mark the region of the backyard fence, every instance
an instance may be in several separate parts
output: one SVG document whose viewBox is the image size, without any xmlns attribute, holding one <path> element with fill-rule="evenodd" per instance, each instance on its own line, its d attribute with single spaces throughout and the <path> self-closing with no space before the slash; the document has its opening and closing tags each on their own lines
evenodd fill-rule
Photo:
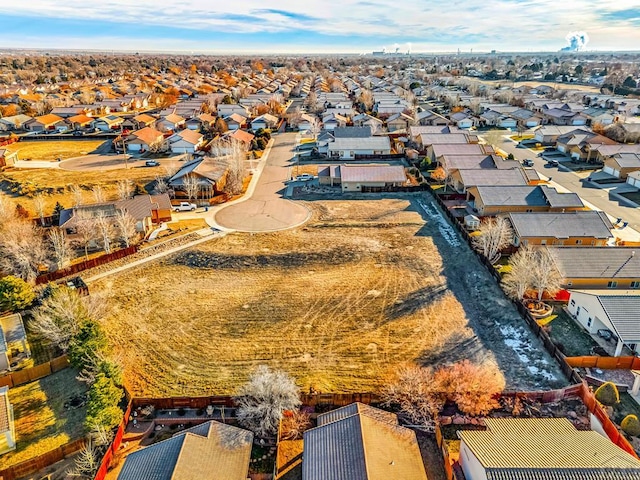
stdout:
<svg viewBox="0 0 640 480">
<path fill-rule="evenodd" d="M 77 452 L 83 448 L 85 444 L 85 439 L 77 439 L 36 457 L 1 470 L 0 471 L 0 479 L 5 480 L 14 480 L 26 477 L 41 471 L 51 465 L 60 461 Z"/>
<path fill-rule="evenodd" d="M 12 372 L 4 376 L 0 377 L 0 387 L 6 386 L 13 387 L 25 384 L 45 377 L 68 367 L 69 365 L 69 361 L 66 354 L 59 357 L 55 358 L 48 362 L 29 368 Z"/>
<path fill-rule="evenodd" d="M 130 400 L 124 413 L 123 418 L 118 428 L 114 439 L 104 455 L 101 463 L 93 480 L 104 480 L 108 472 L 114 456 L 120 447 L 133 408 L 132 402 Z"/>
<path fill-rule="evenodd" d="M 83 261 L 61 270 L 41 275 L 36 278 L 36 285 L 44 284 L 49 282 L 58 280 L 65 277 L 74 275 L 88 269 L 97 267 L 134 254 L 138 251 L 138 247 L 134 245 L 93 259 Z"/>
<path fill-rule="evenodd" d="M 597 368 L 605 370 L 619 369 L 626 370 L 640 370 L 640 358 L 631 356 L 619 357 L 586 356 L 581 356 L 579 357 L 570 357 L 566 358 L 567 363 L 572 367 L 581 368 Z"/>
</svg>

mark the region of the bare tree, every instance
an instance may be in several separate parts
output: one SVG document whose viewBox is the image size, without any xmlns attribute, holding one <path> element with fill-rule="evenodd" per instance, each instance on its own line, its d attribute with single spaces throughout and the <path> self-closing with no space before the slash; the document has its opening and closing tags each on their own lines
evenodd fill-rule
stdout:
<svg viewBox="0 0 640 480">
<path fill-rule="evenodd" d="M 164 170 L 167 178 L 169 179 L 179 171 L 180 167 L 178 163 L 174 160 L 170 160 L 169 162 L 163 165 Z"/>
<path fill-rule="evenodd" d="M 196 176 L 188 174 L 183 179 L 183 186 L 185 192 L 188 198 L 190 202 L 192 198 L 197 200 L 198 195 L 200 187 L 198 178 Z"/>
<path fill-rule="evenodd" d="M 0 269 L 28 281 L 34 280 L 38 273 L 40 266 L 46 261 L 47 252 L 42 233 L 31 221 L 17 218 L 14 215 L 0 225 Z"/>
<path fill-rule="evenodd" d="M 52 228 L 48 233 L 49 238 L 52 248 L 58 269 L 64 268 L 64 266 L 71 260 L 71 250 L 69 242 L 64 230 L 60 228 Z"/>
<path fill-rule="evenodd" d="M 159 137 L 159 138 L 148 145 L 148 151 L 151 153 L 158 153 L 166 151 L 167 147 L 167 143 L 164 137 Z"/>
<path fill-rule="evenodd" d="M 114 237 L 114 232 L 113 219 L 100 212 L 95 218 L 95 226 L 97 227 L 99 238 L 100 238 L 103 250 L 107 253 L 111 253 L 111 243 Z"/>
<path fill-rule="evenodd" d="M 368 89 L 362 89 L 359 96 L 359 101 L 365 106 L 366 110 L 370 112 L 374 104 L 374 99 L 372 91 Z"/>
<path fill-rule="evenodd" d="M 70 186 L 70 188 L 72 195 L 73 201 L 73 205 L 76 207 L 82 205 L 84 201 L 84 197 L 82 189 L 79 185 L 74 184 Z"/>
<path fill-rule="evenodd" d="M 46 197 L 41 193 L 39 193 L 34 196 L 33 200 L 34 208 L 37 214 L 40 219 L 40 223 L 44 228 L 44 221 L 46 205 Z"/>
<path fill-rule="evenodd" d="M 503 288 L 510 297 L 517 300 L 522 300 L 529 289 L 536 290 L 538 301 L 541 301 L 545 291 L 550 295 L 554 295 L 560 290 L 562 283 L 562 276 L 551 253 L 545 248 L 537 248 L 529 246 L 522 246 L 510 259 L 509 264 L 510 270 L 503 279 Z"/>
<path fill-rule="evenodd" d="M 154 189 L 155 193 L 160 194 L 167 193 L 169 189 L 168 183 L 167 182 L 165 178 L 160 176 L 156 176 L 155 178 L 155 182 Z"/>
<path fill-rule="evenodd" d="M 42 302 L 41 306 L 35 309 L 33 313 L 33 318 L 28 325 L 31 331 L 59 347 L 65 353 L 68 349 L 72 338 L 78 331 L 81 325 L 94 313 L 89 305 L 90 300 L 84 300 L 76 291 L 66 287 L 57 287 Z"/>
<path fill-rule="evenodd" d="M 495 261 L 501 250 L 508 246 L 513 241 L 513 231 L 507 219 L 503 217 L 490 218 L 482 222 L 479 229 L 479 235 L 473 238 L 473 244 L 474 248 L 485 256 L 489 261 Z"/>
<path fill-rule="evenodd" d="M 246 163 L 245 165 L 247 154 L 246 145 L 243 143 L 232 139 L 227 145 L 228 172 L 225 187 L 226 191 L 234 195 L 242 193 L 243 185 L 244 187 L 244 179 L 246 175 Z"/>
<path fill-rule="evenodd" d="M 502 132 L 498 130 L 491 130 L 484 134 L 483 136 L 485 140 L 488 144 L 492 146 L 496 149 L 504 142 L 504 138 Z"/>
<path fill-rule="evenodd" d="M 242 386 L 236 399 L 238 420 L 243 425 L 261 437 L 271 436 L 276 433 L 281 419 L 285 411 L 293 411 L 300 405 L 299 390 L 293 379 L 286 372 L 273 370 L 264 365 L 260 365 L 250 377 L 248 383 Z"/>
<path fill-rule="evenodd" d="M 133 186 L 130 180 L 125 179 L 123 180 L 119 180 L 116 184 L 119 200 L 125 200 L 131 198 L 133 193 Z"/>
<path fill-rule="evenodd" d="M 311 423 L 309 414 L 300 410 L 296 410 L 287 415 L 286 414 L 282 420 L 280 433 L 282 439 L 296 440 L 302 438 L 304 432 L 311 427 Z"/>
<path fill-rule="evenodd" d="M 78 219 L 75 228 L 77 236 L 77 241 L 84 250 L 85 255 L 85 259 L 88 259 L 88 249 L 92 242 L 97 241 L 98 235 L 95 219 L 90 217 L 83 217 Z"/>
<path fill-rule="evenodd" d="M 138 233 L 136 229 L 136 221 L 129 213 L 124 210 L 119 210 L 116 216 L 116 220 L 119 238 L 127 248 L 134 244 L 138 236 Z"/>
<path fill-rule="evenodd" d="M 76 456 L 74 460 L 74 466 L 67 471 L 68 476 L 91 479 L 96 475 L 101 463 L 101 457 L 98 451 L 93 445 L 93 441 L 89 439 L 84 446 Z"/>
<path fill-rule="evenodd" d="M 97 185 L 93 187 L 92 192 L 94 199 L 95 203 L 103 203 L 105 200 L 105 194 L 104 189 L 99 185 Z"/>
<path fill-rule="evenodd" d="M 314 140 L 317 140 L 319 134 L 322 128 L 320 120 L 316 117 L 314 116 L 313 120 L 310 123 L 310 132 L 313 136 Z"/>
</svg>

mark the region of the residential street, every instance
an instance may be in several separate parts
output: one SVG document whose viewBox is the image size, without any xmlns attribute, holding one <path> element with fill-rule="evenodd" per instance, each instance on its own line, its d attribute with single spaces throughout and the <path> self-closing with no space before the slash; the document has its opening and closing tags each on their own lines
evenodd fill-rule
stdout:
<svg viewBox="0 0 640 480">
<path fill-rule="evenodd" d="M 225 229 L 249 232 L 263 232 L 287 229 L 301 224 L 308 220 L 310 213 L 308 209 L 302 205 L 283 198 L 283 194 L 286 188 L 284 182 L 288 180 L 292 150 L 295 145 L 296 133 L 285 133 L 273 136 L 274 142 L 262 171 L 259 178 L 254 190 L 246 193 L 245 198 L 233 204 L 221 208 L 214 213 L 213 221 Z"/>
<path fill-rule="evenodd" d="M 527 158 L 534 160 L 534 169 L 545 177 L 551 178 L 552 182 L 570 191 L 578 194 L 582 200 L 605 212 L 615 219 L 620 218 L 625 222 L 629 222 L 629 227 L 640 232 L 640 208 L 631 205 L 609 194 L 607 190 L 598 188 L 588 182 L 572 171 L 564 171 L 556 167 L 545 167 L 545 160 L 537 156 L 537 152 L 523 148 L 516 148 L 517 143 L 505 136 L 505 141 L 498 147 L 508 153 L 512 153 L 516 159 L 521 161 Z"/>
</svg>

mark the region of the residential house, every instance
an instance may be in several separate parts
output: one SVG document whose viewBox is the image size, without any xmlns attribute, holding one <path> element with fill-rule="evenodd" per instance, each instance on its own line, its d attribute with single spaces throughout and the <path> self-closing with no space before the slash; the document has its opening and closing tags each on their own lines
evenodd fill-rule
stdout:
<svg viewBox="0 0 640 480">
<path fill-rule="evenodd" d="M 319 122 L 319 120 L 314 116 L 306 113 L 302 113 L 298 122 L 297 126 L 299 131 L 306 131 L 311 130 L 312 126 L 315 122 Z"/>
<path fill-rule="evenodd" d="M 330 166 L 319 169 L 319 184 L 335 186 L 340 184 L 343 192 L 379 192 L 402 186 L 407 183 L 407 179 L 404 167 L 400 165 L 385 165 L 374 164 L 370 165 L 352 165 Z"/>
<path fill-rule="evenodd" d="M 132 119 L 136 129 L 142 129 L 148 127 L 155 128 L 157 120 L 157 118 L 151 115 L 144 113 L 134 116 Z"/>
<path fill-rule="evenodd" d="M 617 154 L 629 153 L 636 154 L 640 154 L 640 144 L 617 144 L 613 145 L 605 144 L 599 144 L 597 145 L 590 145 L 590 158 L 600 163 L 605 163 L 606 159 L 614 156 Z"/>
<path fill-rule="evenodd" d="M 233 130 L 240 129 L 245 127 L 247 122 L 247 118 L 241 115 L 236 113 L 232 113 L 232 114 L 224 118 L 225 124 L 226 122 L 228 130 Z"/>
<path fill-rule="evenodd" d="M 266 113 L 254 119 L 251 123 L 251 129 L 255 131 L 259 129 L 272 129 L 276 127 L 278 123 L 278 118 L 270 114 Z"/>
<path fill-rule="evenodd" d="M 618 153 L 607 158 L 604 163 L 603 172 L 607 173 L 622 180 L 626 180 L 629 174 L 633 172 L 640 171 L 640 153 Z"/>
<path fill-rule="evenodd" d="M 331 133 L 334 138 L 367 138 L 372 136 L 372 131 L 370 126 L 350 126 L 346 127 L 336 127 Z"/>
<path fill-rule="evenodd" d="M 15 430 L 13 406 L 10 404 L 8 392 L 9 386 L 0 387 L 0 455 L 16 449 L 16 434 Z"/>
<path fill-rule="evenodd" d="M 460 430 L 458 434 L 460 441 L 459 461 L 466 480 L 600 480 L 611 479 L 640 480 L 640 460 L 620 448 L 605 436 L 593 430 L 577 430 L 567 418 L 484 418 L 486 430 Z"/>
<path fill-rule="evenodd" d="M 541 124 L 542 120 L 541 116 L 532 111 L 528 109 L 522 108 L 524 109 L 519 109 L 509 114 L 511 117 L 516 120 L 519 126 L 525 129 L 528 129 L 537 127 Z"/>
<path fill-rule="evenodd" d="M 106 217 L 113 220 L 115 226 L 117 222 L 117 217 L 121 211 L 129 214 L 135 221 L 136 231 L 146 236 L 152 229 L 154 225 L 171 219 L 171 203 L 168 194 L 158 195 L 137 195 L 130 199 L 87 205 L 82 205 L 63 210 L 60 214 L 59 226 L 64 229 L 71 240 L 76 239 L 78 224 L 87 219 L 91 220 L 100 217 Z"/>
<path fill-rule="evenodd" d="M 204 113 L 188 119 L 185 124 L 187 128 L 192 130 L 199 131 L 203 129 L 207 130 L 216 123 L 216 117 L 208 113 Z"/>
<path fill-rule="evenodd" d="M 555 144 L 559 136 L 568 134 L 572 132 L 578 130 L 572 126 L 559 126 L 545 125 L 536 129 L 534 133 L 534 137 L 535 141 L 545 145 L 550 145 Z"/>
<path fill-rule="evenodd" d="M 588 118 L 581 113 L 561 108 L 553 108 L 546 110 L 542 109 L 543 123 L 555 125 L 586 126 Z"/>
<path fill-rule="evenodd" d="M 346 159 L 355 159 L 360 155 L 364 155 L 373 156 L 377 155 L 381 156 L 391 154 L 391 146 L 389 137 L 385 136 L 373 136 L 362 138 L 337 138 L 329 144 L 328 151 L 328 155 L 333 158 Z"/>
<path fill-rule="evenodd" d="M 640 289 L 640 252 L 636 253 L 637 247 L 600 247 L 580 246 L 578 247 L 547 247 L 553 258 L 563 278 L 563 288 L 590 289 Z"/>
<path fill-rule="evenodd" d="M 439 114 L 430 110 L 425 110 L 416 114 L 416 120 L 419 125 L 426 126 L 444 126 L 451 125 L 453 122 L 442 115 Z"/>
<path fill-rule="evenodd" d="M 620 290 L 616 291 L 604 290 L 572 290 L 570 292 L 568 308 L 569 313 L 591 334 L 597 334 L 598 330 L 608 330 L 613 333 L 616 340 L 616 348 L 614 356 L 621 356 L 624 345 L 633 352 L 638 352 L 640 345 L 640 322 L 638 322 L 638 312 L 640 312 L 640 293 L 636 290 Z"/>
<path fill-rule="evenodd" d="M 352 121 L 354 126 L 369 126 L 374 134 L 382 130 L 384 126 L 384 122 L 380 119 L 364 113 L 352 117 Z"/>
<path fill-rule="evenodd" d="M 522 168 L 517 167 L 512 169 L 457 169 L 450 175 L 449 182 L 456 190 L 462 193 L 466 192 L 470 187 L 485 186 L 524 186 L 528 185 L 532 182 L 527 176 Z"/>
<path fill-rule="evenodd" d="M 228 164 L 225 157 L 201 157 L 193 160 L 183 165 L 179 171 L 169 179 L 168 185 L 175 190 L 180 191 L 186 194 L 185 182 L 188 177 L 196 177 L 199 191 L 198 198 L 212 198 L 216 195 L 223 193 L 228 172 Z"/>
<path fill-rule="evenodd" d="M 12 370 L 12 364 L 28 358 L 31 356 L 24 324 L 20 314 L 11 314 L 0 317 L 0 371 Z"/>
<path fill-rule="evenodd" d="M 113 115 L 108 115 L 98 118 L 94 123 L 95 128 L 104 132 L 108 132 L 119 129 L 125 118 L 119 116 Z"/>
<path fill-rule="evenodd" d="M 65 130 L 68 128 L 63 118 L 57 115 L 52 114 L 49 114 L 37 117 L 36 117 L 28 121 L 24 124 L 24 128 L 30 131 L 34 132 L 38 132 L 60 130 Z"/>
<path fill-rule="evenodd" d="M 247 480 L 249 473 L 249 466 L 253 441 L 253 434 L 247 430 L 215 421 L 209 421 L 200 425 L 186 429 L 170 438 L 143 448 L 129 454 L 126 458 L 117 479 L 122 480 L 189 480 L 193 479 L 204 480 Z"/>
<path fill-rule="evenodd" d="M 409 126 L 409 137 L 411 141 L 418 143 L 422 134 L 438 134 L 461 133 L 465 133 L 458 129 L 458 127 L 452 125 L 442 126 L 427 126 L 420 125 L 416 126 Z"/>
<path fill-rule="evenodd" d="M 480 216 L 494 216 L 502 213 L 515 212 L 559 212 L 581 210 L 586 208 L 576 193 L 560 193 L 554 188 L 544 185 L 508 185 L 500 186 L 494 185 L 475 186 L 467 188 L 467 199 L 469 203 Z"/>
<path fill-rule="evenodd" d="M 640 189 L 640 171 L 633 171 L 635 172 L 628 173 L 626 183 Z"/>
<path fill-rule="evenodd" d="M 174 134 L 167 139 L 168 141 L 169 147 L 173 153 L 194 153 L 204 144 L 204 136 L 199 132 L 188 129 L 186 129 Z"/>
<path fill-rule="evenodd" d="M 487 110 L 479 116 L 480 120 L 480 124 L 484 126 L 493 126 L 501 128 L 515 128 L 517 125 L 517 119 L 503 113 L 492 110 Z"/>
<path fill-rule="evenodd" d="M 428 134 L 425 133 L 421 134 L 417 143 L 424 149 L 426 150 L 426 155 L 430 158 L 434 158 L 434 145 L 451 145 L 478 144 L 478 138 L 477 136 L 464 133 L 442 134 L 439 133 L 435 134 Z"/>
<path fill-rule="evenodd" d="M 443 156 L 455 156 L 478 155 L 482 155 L 487 156 L 495 153 L 493 149 L 490 145 L 473 144 L 463 143 L 457 144 L 448 143 L 444 144 L 432 144 L 429 157 L 432 161 L 436 161 Z"/>
<path fill-rule="evenodd" d="M 405 131 L 408 130 L 409 126 L 413 125 L 416 121 L 412 117 L 401 112 L 396 114 L 391 115 L 386 121 L 387 129 L 390 132 L 401 130 Z"/>
<path fill-rule="evenodd" d="M 18 152 L 11 152 L 4 148 L 0 148 L 0 168 L 14 166 L 16 161 L 18 160 Z"/>
<path fill-rule="evenodd" d="M 54 107 L 50 113 L 66 119 L 71 117 L 85 113 L 84 108 L 77 106 L 70 107 Z"/>
<path fill-rule="evenodd" d="M 157 122 L 156 127 L 161 130 L 174 132 L 185 126 L 185 118 L 175 113 L 172 113 L 161 118 Z"/>
<path fill-rule="evenodd" d="M 505 160 L 504 158 L 494 154 L 490 155 L 485 154 L 463 155 L 456 155 L 449 154 L 438 157 L 438 164 L 443 167 L 450 177 L 458 170 L 487 169 L 495 171 L 495 169 L 508 170 L 517 168 L 521 168 L 521 164 L 517 161 L 513 160 Z"/>
<path fill-rule="evenodd" d="M 428 480 L 416 436 L 413 430 L 400 426 L 396 415 L 367 405 L 356 403 L 317 416 L 317 427 L 304 432 L 304 448 L 302 466 L 302 480 L 388 480 L 392 479 L 413 480 Z"/>
<path fill-rule="evenodd" d="M 25 129 L 26 127 L 25 125 L 33 119 L 33 117 L 27 115 L 21 114 L 0 118 L 0 131 L 15 131 Z"/>
<path fill-rule="evenodd" d="M 140 153 L 148 151 L 160 151 L 164 149 L 165 145 L 165 141 L 163 133 L 149 126 L 132 132 L 126 137 L 125 142 L 128 152 Z"/>
<path fill-rule="evenodd" d="M 72 130 L 90 130 L 94 128 L 94 123 L 95 119 L 86 115 L 86 114 L 82 113 L 74 116 L 68 117 L 66 120 Z"/>
<path fill-rule="evenodd" d="M 246 106 L 237 104 L 225 104 L 221 103 L 217 105 L 217 115 L 223 118 L 227 117 L 233 114 L 237 114 L 245 118 L 249 118 L 251 116 L 249 111 Z"/>
<path fill-rule="evenodd" d="M 338 127 L 346 127 L 348 120 L 347 118 L 341 115 L 337 114 L 331 114 L 323 117 L 322 123 L 324 128 L 325 129 L 330 131 Z"/>
<path fill-rule="evenodd" d="M 452 120 L 458 128 L 467 130 L 475 126 L 476 126 L 476 121 L 474 117 L 464 112 L 457 112 L 450 115 L 451 122 Z"/>
<path fill-rule="evenodd" d="M 588 108 L 580 113 L 587 118 L 587 126 L 591 126 L 597 124 L 605 126 L 610 125 L 614 122 L 615 118 L 608 110 L 597 108 Z"/>
<path fill-rule="evenodd" d="M 251 150 L 251 143 L 255 137 L 253 134 L 243 130 L 234 130 L 228 132 L 224 134 L 223 138 L 228 139 L 234 140 L 240 142 L 246 146 L 247 150 Z"/>
<path fill-rule="evenodd" d="M 592 148 L 597 145 L 612 145 L 618 143 L 608 138 L 594 133 L 581 130 L 577 130 L 566 135 L 557 137 L 556 147 L 559 151 L 569 155 L 574 159 L 588 161 L 590 160 Z"/>
<path fill-rule="evenodd" d="M 613 227 L 605 213 L 597 211 L 572 211 L 563 213 L 559 212 L 538 212 L 534 213 L 528 212 L 509 213 L 508 217 L 514 230 L 514 245 L 547 245 L 594 246 L 605 246 L 614 237 L 611 231 Z"/>
</svg>

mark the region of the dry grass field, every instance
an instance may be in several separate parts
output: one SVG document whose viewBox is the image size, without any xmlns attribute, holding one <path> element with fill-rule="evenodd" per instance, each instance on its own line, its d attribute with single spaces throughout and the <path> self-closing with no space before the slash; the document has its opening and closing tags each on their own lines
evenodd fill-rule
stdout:
<svg viewBox="0 0 640 480">
<path fill-rule="evenodd" d="M 89 203 L 93 202 L 91 191 L 93 187 L 99 185 L 104 189 L 107 199 L 115 199 L 117 195 L 116 184 L 118 180 L 127 179 L 143 187 L 151 182 L 159 175 L 164 176 L 166 171 L 161 167 L 137 167 L 139 168 L 120 169 L 100 171 L 72 171 L 60 169 L 13 169 L 0 173 L 0 188 L 13 202 L 20 204 L 34 215 L 33 200 L 33 195 L 42 192 L 46 197 L 48 210 L 52 210 L 57 201 L 68 208 L 72 198 L 70 191 L 71 185 L 79 185 L 83 188 L 85 201 Z"/>
<path fill-rule="evenodd" d="M 442 239 L 437 225 L 419 210 L 415 201 L 404 199 L 322 201 L 308 202 L 315 216 L 304 228 L 269 234 L 231 234 L 159 261 L 109 277 L 91 285 L 92 291 L 108 291 L 113 314 L 105 323 L 111 342 L 124 363 L 127 386 L 137 396 L 232 394 L 255 366 L 264 363 L 290 371 L 304 391 L 311 387 L 324 392 L 374 391 L 396 366 L 406 361 L 432 365 L 464 358 L 497 364 L 504 374 L 509 387 L 529 389 L 566 383 L 538 342 L 531 340 L 522 320 L 465 245 L 453 247 Z"/>
<path fill-rule="evenodd" d="M 56 161 L 58 157 L 64 160 L 71 158 L 86 155 L 98 149 L 106 141 L 102 140 L 76 140 L 50 141 L 23 141 L 12 144 L 5 147 L 12 152 L 18 152 L 19 160 L 35 160 Z"/>
</svg>

